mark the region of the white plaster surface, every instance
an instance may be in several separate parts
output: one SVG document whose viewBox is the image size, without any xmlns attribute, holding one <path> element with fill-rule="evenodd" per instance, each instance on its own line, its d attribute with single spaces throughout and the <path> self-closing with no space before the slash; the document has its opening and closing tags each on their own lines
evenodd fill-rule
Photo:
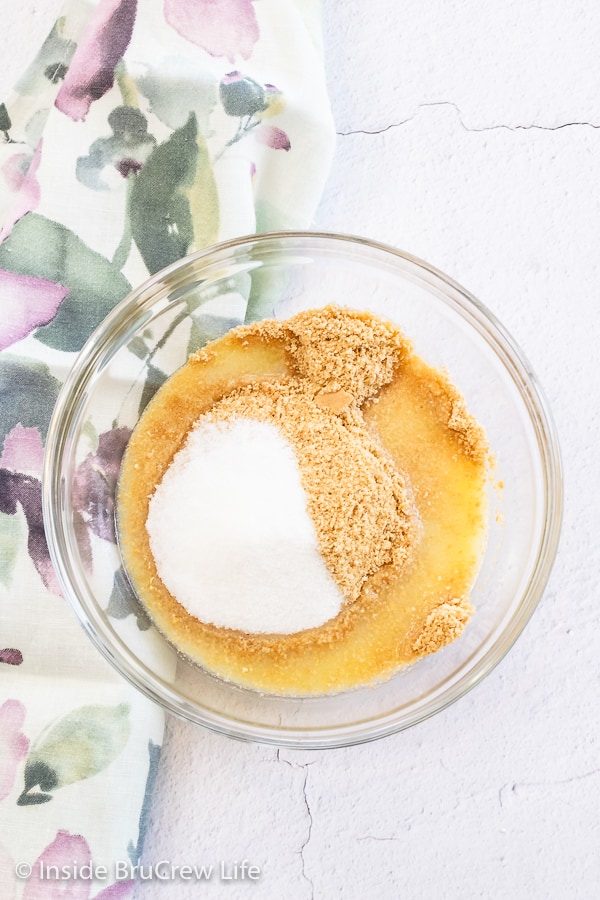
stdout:
<svg viewBox="0 0 600 900">
<path fill-rule="evenodd" d="M 564 526 L 556 566 L 538 610 L 512 651 L 487 679 L 459 702 L 418 727 L 373 744 L 343 750 L 300 753 L 237 743 L 171 718 L 169 722 L 143 861 L 197 864 L 247 859 L 264 870 L 258 883 L 142 883 L 137 900 L 206 898 L 407 900 L 538 900 L 590 900 L 600 894 L 600 706 L 597 694 L 600 676 L 600 454 L 599 368 L 600 316 L 600 7 L 595 0 L 455 0 L 371 0 L 323 0 L 326 51 L 332 103 L 340 136 L 332 173 L 314 227 L 358 233 L 389 242 L 431 261 L 474 292 L 512 332 L 540 378 L 553 409 L 562 442 L 566 489 Z M 1 87 L 10 84 L 40 41 L 58 5 L 57 0 L 3 0 Z"/>
</svg>

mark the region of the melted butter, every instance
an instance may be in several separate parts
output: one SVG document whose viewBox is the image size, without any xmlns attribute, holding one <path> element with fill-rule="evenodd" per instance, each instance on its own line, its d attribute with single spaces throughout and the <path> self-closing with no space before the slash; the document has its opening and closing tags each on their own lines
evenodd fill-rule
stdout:
<svg viewBox="0 0 600 900">
<path fill-rule="evenodd" d="M 125 565 L 140 597 L 160 631 L 186 656 L 224 679 L 265 692 L 301 696 L 339 691 L 379 681 L 420 657 L 413 646 L 431 612 L 443 602 L 467 595 L 476 575 L 483 548 L 487 513 L 485 501 L 486 461 L 468 454 L 444 418 L 440 383 L 442 376 L 415 356 L 408 356 L 399 375 L 363 411 L 366 419 L 411 484 L 423 531 L 410 566 L 399 575 L 381 571 L 367 581 L 360 599 L 329 624 L 296 635 L 259 637 L 206 625 L 188 614 L 168 593 L 157 576 L 145 529 L 149 497 L 198 416 L 209 408 L 241 379 L 282 375 L 289 372 L 284 344 L 252 337 L 241 340 L 232 333 L 211 346 L 209 353 L 195 356 L 166 383 L 143 414 L 143 427 L 135 429 L 124 459 L 118 494 L 119 537 Z"/>
</svg>

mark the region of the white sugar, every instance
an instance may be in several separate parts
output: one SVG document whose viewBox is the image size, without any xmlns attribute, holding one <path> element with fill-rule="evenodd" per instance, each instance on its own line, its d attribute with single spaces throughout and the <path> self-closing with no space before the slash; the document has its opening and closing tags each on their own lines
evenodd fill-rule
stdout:
<svg viewBox="0 0 600 900">
<path fill-rule="evenodd" d="M 147 529 L 158 572 L 167 589 L 192 615 L 205 622 L 251 633 L 292 633 L 322 624 L 339 613 L 343 599 L 320 554 L 314 524 L 308 513 L 298 463 L 293 448 L 273 424 L 240 418 L 227 422 L 201 421 L 191 432 L 183 448 L 176 455 L 150 501 Z"/>
</svg>

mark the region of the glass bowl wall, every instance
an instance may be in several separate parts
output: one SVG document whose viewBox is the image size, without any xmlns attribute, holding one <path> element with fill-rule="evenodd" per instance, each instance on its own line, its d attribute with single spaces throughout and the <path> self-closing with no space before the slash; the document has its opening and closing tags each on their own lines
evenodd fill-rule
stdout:
<svg viewBox="0 0 600 900">
<path fill-rule="evenodd" d="M 526 360 L 496 319 L 464 289 L 428 265 L 404 253 L 359 238 L 311 233 L 287 233 L 244 238 L 220 245 L 174 264 L 128 296 L 109 316 L 86 343 L 60 395 L 49 431 L 44 474 L 44 518 L 51 555 L 65 594 L 95 645 L 125 678 L 169 711 L 212 729 L 239 738 L 297 747 L 337 747 L 377 738 L 413 724 L 449 705 L 484 677 L 511 647 L 535 608 L 548 577 L 559 535 L 562 493 L 557 440 L 545 400 Z M 267 696 L 226 683 L 179 657 L 147 622 L 123 575 L 118 545 L 111 538 L 111 527 L 91 529 L 86 519 L 103 502 L 105 517 L 112 517 L 117 458 L 146 403 L 165 378 L 183 364 L 189 353 L 239 324 L 267 317 L 287 318 L 298 311 L 333 303 L 372 312 L 394 321 L 413 342 L 417 353 L 435 367 L 443 367 L 464 395 L 469 409 L 486 429 L 496 461 L 493 481 L 504 483 L 501 492 L 490 482 L 488 543 L 472 596 L 476 612 L 461 639 L 381 684 L 338 695 L 298 699 Z M 87 473 L 105 465 L 102 485 Z"/>
</svg>

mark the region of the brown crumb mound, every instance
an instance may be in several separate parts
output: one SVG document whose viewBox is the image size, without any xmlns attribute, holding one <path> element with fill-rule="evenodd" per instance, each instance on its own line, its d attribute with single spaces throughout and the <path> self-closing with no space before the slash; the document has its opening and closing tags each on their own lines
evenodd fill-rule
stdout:
<svg viewBox="0 0 600 900">
<path fill-rule="evenodd" d="M 360 406 L 391 381 L 411 345 L 394 326 L 366 313 L 331 306 L 299 313 L 286 321 L 266 320 L 236 330 L 240 340 L 284 341 L 293 376 L 279 379 L 243 379 L 202 418 L 225 421 L 239 416 L 273 422 L 295 448 L 307 498 L 308 511 L 314 523 L 323 559 L 347 602 L 356 601 L 367 578 L 385 565 L 402 566 L 410 557 L 418 536 L 418 519 L 407 483 L 364 420 Z"/>
<path fill-rule="evenodd" d="M 461 449 L 465 456 L 482 463 L 489 459 L 489 446 L 485 432 L 474 416 L 467 410 L 464 398 L 458 390 L 450 381 L 445 372 L 441 371 L 429 370 L 427 377 L 427 386 L 431 399 L 443 424 L 455 434 Z M 413 362 L 417 369 L 424 371 L 424 362 L 414 357 Z"/>
<path fill-rule="evenodd" d="M 419 634 L 412 645 L 413 651 L 420 655 L 426 655 L 435 652 L 445 645 L 450 643 L 461 635 L 473 612 L 472 606 L 466 598 L 454 598 L 440 604 L 429 613 L 423 625 Z"/>
<path fill-rule="evenodd" d="M 259 335 L 265 339 L 284 339 L 297 375 L 327 393 L 347 392 L 361 405 L 367 399 L 374 396 L 382 387 L 390 382 L 402 360 L 411 350 L 410 342 L 390 323 L 375 318 L 371 314 L 327 305 L 320 309 L 302 312 L 283 322 L 268 320 L 237 330 L 241 337 L 245 334 Z"/>
<path fill-rule="evenodd" d="M 357 403 L 346 396 L 323 404 L 323 396 L 310 381 L 291 377 L 256 381 L 237 388 L 218 402 L 201 420 L 225 421 L 241 417 L 274 423 L 295 448 L 307 500 L 308 511 L 313 521 L 324 561 L 347 601 L 357 600 L 366 578 L 385 565 L 401 566 L 407 561 L 418 536 L 418 524 L 411 495 L 404 479 L 381 446 L 367 428 Z"/>
</svg>

